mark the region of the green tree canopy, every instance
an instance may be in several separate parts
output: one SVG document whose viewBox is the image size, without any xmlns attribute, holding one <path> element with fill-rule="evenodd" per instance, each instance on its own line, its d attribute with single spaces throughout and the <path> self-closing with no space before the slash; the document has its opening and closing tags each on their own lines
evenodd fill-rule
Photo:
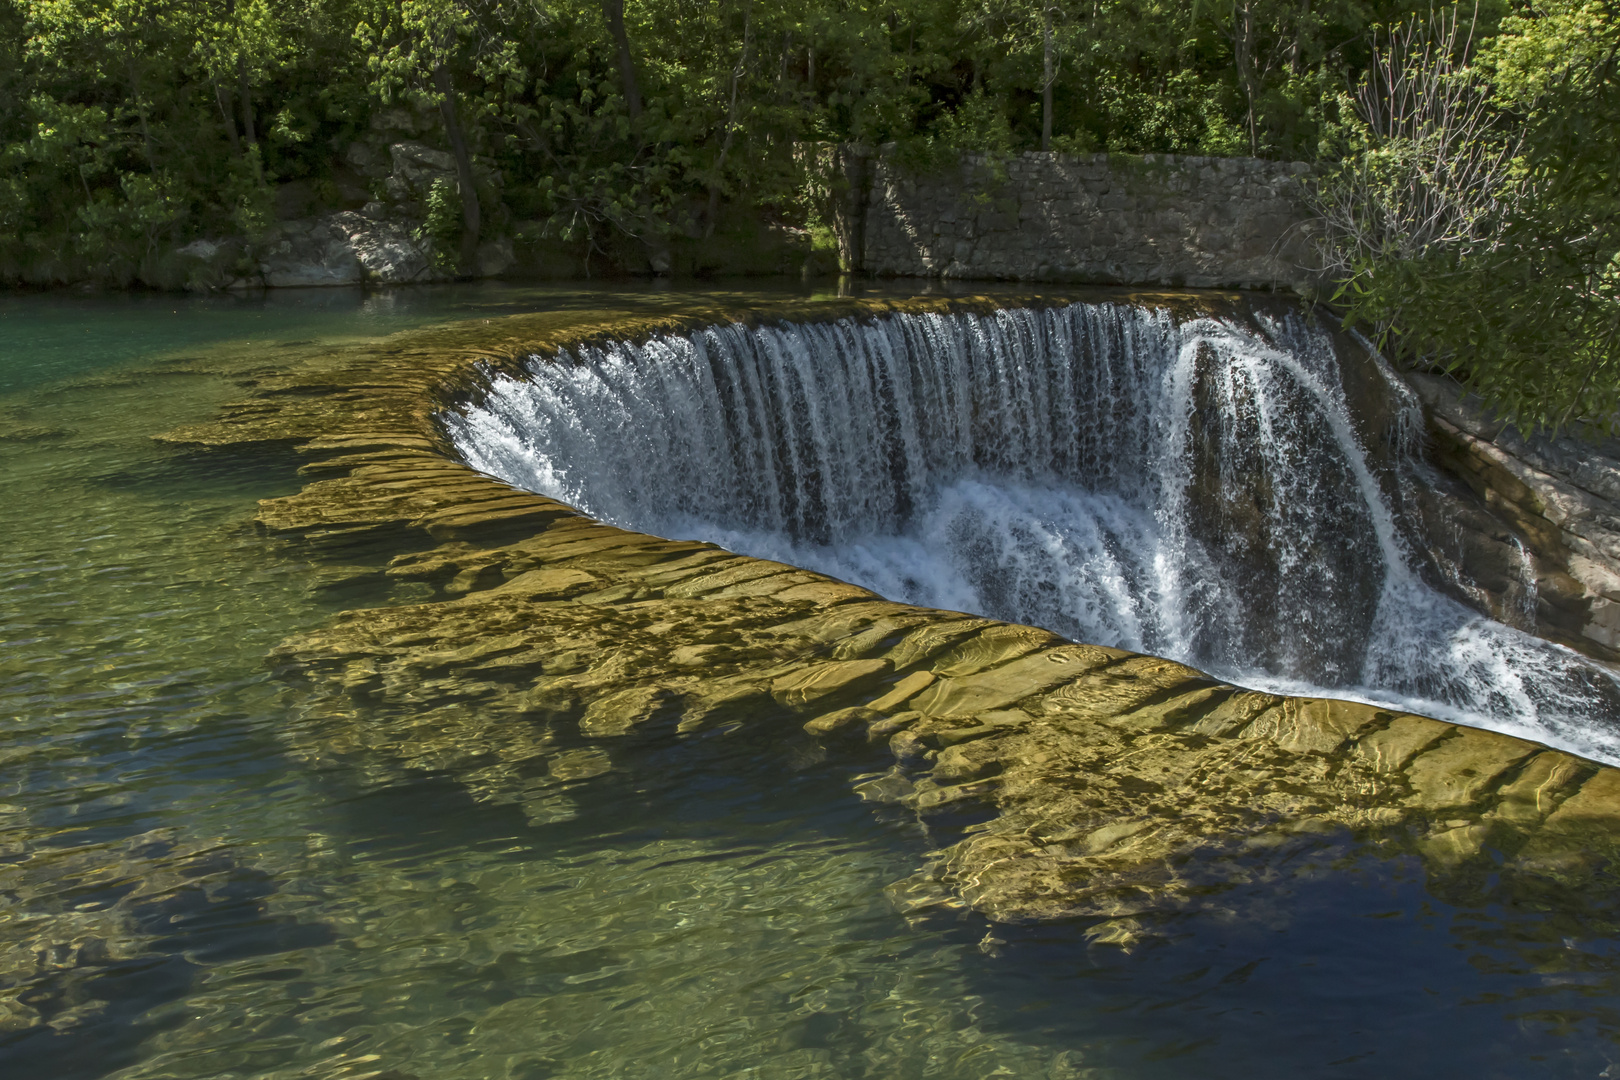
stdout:
<svg viewBox="0 0 1620 1080">
<path fill-rule="evenodd" d="M 829 145 L 899 143 L 923 160 L 937 151 L 1038 149 L 1316 156 L 1335 120 L 1340 93 L 1360 76 L 1371 53 L 1371 29 L 1407 17 L 1416 0 L 892 0 L 193 0 L 0 0 L 0 48 L 13 61 L 0 76 L 0 275 L 51 280 L 89 271 L 129 279 L 157 253 L 198 236 L 252 235 L 270 220 L 273 193 L 290 180 L 353 188 L 342 163 L 352 141 L 409 113 L 411 136 L 454 158 L 453 174 L 424 203 L 422 224 L 451 264 L 467 264 L 484 234 L 519 227 L 589 251 L 710 233 L 738 207 L 794 228 L 815 228 L 827 211 Z"/>
<path fill-rule="evenodd" d="M 1497 34 L 1474 46 L 1462 11 L 1431 23 L 1413 23 L 1386 44 L 1383 62 L 1362 87 L 1360 117 L 1350 128 L 1352 147 L 1325 185 L 1331 249 L 1350 319 L 1372 326 L 1414 363 L 1434 366 L 1461 376 L 1522 430 L 1557 429 L 1580 420 L 1596 430 L 1612 430 L 1620 403 L 1620 118 L 1620 14 L 1612 0 L 1536 0 L 1505 17 Z"/>
</svg>

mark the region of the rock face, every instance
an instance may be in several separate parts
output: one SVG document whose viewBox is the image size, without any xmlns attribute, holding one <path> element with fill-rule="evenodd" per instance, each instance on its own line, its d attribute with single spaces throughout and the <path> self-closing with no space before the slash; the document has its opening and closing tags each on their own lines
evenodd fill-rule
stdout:
<svg viewBox="0 0 1620 1080">
<path fill-rule="evenodd" d="M 882 275 L 1207 287 L 1286 288 L 1308 291 L 1310 220 L 1299 187 L 1309 168 L 1300 163 L 1162 155 L 1070 155 L 1030 152 L 997 162 L 973 154 L 938 175 L 918 175 L 884 154 L 872 162 L 869 197 L 861 224 L 863 270 Z"/>
<path fill-rule="evenodd" d="M 433 149 L 420 142 L 397 142 L 389 146 L 389 158 L 392 168 L 385 181 L 391 200 L 402 204 L 414 199 L 423 199 L 438 180 L 454 183 L 455 161 L 449 153 Z"/>
<path fill-rule="evenodd" d="M 272 287 L 292 287 L 358 284 L 362 278 L 361 267 L 347 232 L 326 221 L 289 221 L 276 226 L 266 238 L 259 259 L 259 270 L 265 285 Z"/>
<path fill-rule="evenodd" d="M 190 289 L 391 285 L 444 281 L 456 276 L 437 266 L 431 241 L 417 240 L 415 226 L 425 218 L 427 194 L 441 181 L 458 187 L 452 155 L 412 138 L 395 138 L 401 131 L 414 132 L 421 127 L 408 111 L 394 110 L 385 124 L 349 146 L 339 165 L 336 187 L 351 209 L 308 213 L 319 202 L 307 180 L 277 185 L 275 203 L 280 220 L 253 244 L 241 238 L 195 241 L 173 252 L 183 267 L 183 282 Z M 481 277 L 498 276 L 515 263 L 511 238 L 497 235 L 479 245 L 474 265 L 465 269 Z M 367 199 L 367 182 L 387 199 Z M 492 183 L 499 178 L 488 170 L 484 178 Z"/>
<path fill-rule="evenodd" d="M 274 228 L 264 243 L 259 265 L 264 284 L 271 287 L 371 284 L 398 284 L 443 280 L 448 276 L 435 268 L 430 253 L 398 221 L 376 220 L 358 212 L 344 211 L 305 221 L 284 222 Z"/>
<path fill-rule="evenodd" d="M 512 489 L 449 458 L 434 412 L 479 389 L 489 370 L 516 371 L 526 356 L 586 338 L 637 338 L 728 318 L 712 309 L 673 319 L 533 316 L 397 337 L 381 347 L 334 355 L 261 380 L 252 399 L 227 408 L 219 421 L 164 435 L 172 443 L 222 447 L 294 442 L 311 459 L 301 493 L 261 503 L 261 526 L 342 573 L 416 590 L 417 602 L 353 610 L 276 648 L 272 665 L 301 690 L 300 720 L 285 735 L 294 752 L 313 759 L 343 754 L 377 771 L 449 770 L 478 798 L 513 802 L 538 819 L 550 812 L 537 777 L 589 778 L 611 768 L 616 744 L 652 732 L 679 738 L 762 724 L 867 765 L 856 794 L 921 816 L 939 845 L 926 870 L 892 890 L 904 909 L 967 905 L 1000 922 L 1090 916 L 1099 940 L 1130 941 L 1142 916 L 1213 904 L 1227 885 L 1288 875 L 1302 849 L 1338 844 L 1352 852 L 1415 855 L 1436 875 L 1496 874 L 1541 887 L 1604 872 L 1620 848 L 1620 771 L 1518 739 L 1364 705 L 1248 692 L 1166 660 L 1067 641 L 1044 630 L 889 602 L 848 583 L 700 543 L 665 540 L 602 525 L 553 500 Z M 737 314 L 741 319 L 875 316 L 899 305 L 832 301 Z M 905 310 L 1000 307 L 989 300 L 908 301 Z"/>
<path fill-rule="evenodd" d="M 196 290 L 231 288 L 390 285 L 448 280 L 449 275 L 435 267 L 430 248 L 413 238 L 409 229 L 398 221 L 354 211 L 340 211 L 313 218 L 279 222 L 255 246 L 238 239 L 194 241 L 174 253 L 186 264 L 186 287 Z M 510 263 L 496 257 L 486 261 L 480 263 L 492 275 Z"/>
<path fill-rule="evenodd" d="M 1437 501 L 1426 507 L 1431 533 L 1442 539 L 1437 553 L 1470 598 L 1499 619 L 1611 663 L 1620 662 L 1620 442 L 1590 443 L 1571 436 L 1528 438 L 1492 418 L 1479 402 L 1448 378 L 1418 373 L 1407 376 L 1423 400 L 1436 459 L 1485 505 Z"/>
</svg>

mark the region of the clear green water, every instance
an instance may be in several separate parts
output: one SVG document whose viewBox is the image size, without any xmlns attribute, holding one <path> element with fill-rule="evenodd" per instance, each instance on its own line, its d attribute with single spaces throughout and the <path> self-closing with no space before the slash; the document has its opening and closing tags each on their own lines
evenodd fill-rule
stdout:
<svg viewBox="0 0 1620 1080">
<path fill-rule="evenodd" d="M 1301 851 L 1294 876 L 1257 882 L 1224 898 L 1224 912 L 1167 921 L 1135 951 L 1087 945 L 1080 925 L 993 929 L 971 915 L 907 921 L 883 890 L 920 867 L 931 840 L 914 818 L 860 804 L 849 787 L 870 761 L 823 756 L 787 722 L 694 741 L 647 735 L 614 750 L 613 771 L 584 781 L 539 781 L 524 805 L 476 800 L 454 768 L 405 774 L 357 755 L 315 758 L 297 691 L 270 678 L 262 658 L 275 643 L 345 607 L 387 599 L 323 589 L 322 569 L 250 527 L 255 500 L 295 490 L 295 459 L 176 453 L 148 435 L 202 418 L 238 393 L 230 375 L 292 341 L 353 339 L 455 316 L 602 302 L 599 294 L 467 286 L 384 295 L 274 294 L 268 301 L 0 297 L 0 1078 L 33 1078 L 755 1078 L 1612 1077 L 1620 1074 L 1620 970 L 1609 896 L 1507 894 L 1490 878 L 1435 888 L 1417 867 L 1333 846 Z"/>
</svg>

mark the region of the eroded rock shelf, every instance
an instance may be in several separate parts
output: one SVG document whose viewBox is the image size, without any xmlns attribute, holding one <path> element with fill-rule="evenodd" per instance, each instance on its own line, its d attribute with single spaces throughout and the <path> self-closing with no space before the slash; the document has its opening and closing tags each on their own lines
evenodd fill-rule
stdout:
<svg viewBox="0 0 1620 1080">
<path fill-rule="evenodd" d="M 160 436 L 171 443 L 219 448 L 293 444 L 308 460 L 302 492 L 262 503 L 258 520 L 273 541 L 301 546 L 329 580 L 416 590 L 417 601 L 356 609 L 279 645 L 270 661 L 299 691 L 301 712 L 326 722 L 298 725 L 286 735 L 304 757 L 353 756 L 377 771 L 448 770 L 477 797 L 512 802 L 544 817 L 536 776 L 584 779 L 612 768 L 615 743 L 653 731 L 690 738 L 766 723 L 857 765 L 856 795 L 922 815 L 939 845 L 927 868 L 892 891 L 905 909 L 966 905 L 1001 922 L 1091 916 L 1099 940 L 1131 941 L 1142 915 L 1214 903 L 1223 885 L 1286 872 L 1302 848 L 1330 845 L 1422 859 L 1435 876 L 1509 872 L 1532 882 L 1581 880 L 1608 867 L 1620 823 L 1620 770 L 1507 736 L 1360 704 L 1244 691 L 1172 661 L 1068 641 L 1041 629 L 895 603 L 842 581 L 700 543 L 660 539 L 603 525 L 556 501 L 511 488 L 456 461 L 433 417 L 446 405 L 478 393 L 490 374 L 580 339 L 631 338 L 716 322 L 876 317 L 897 310 L 984 310 L 1008 304 L 1006 297 L 903 302 L 840 301 L 652 317 L 628 314 L 526 316 L 401 335 L 376 346 L 326 353 L 263 375 L 215 421 Z M 1194 308 L 1202 302 L 1183 294 L 1135 300 Z"/>
</svg>

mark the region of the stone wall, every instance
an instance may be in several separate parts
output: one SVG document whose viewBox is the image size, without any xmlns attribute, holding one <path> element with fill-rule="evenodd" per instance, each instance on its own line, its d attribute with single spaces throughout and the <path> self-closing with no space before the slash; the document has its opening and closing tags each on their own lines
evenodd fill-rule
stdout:
<svg viewBox="0 0 1620 1080">
<path fill-rule="evenodd" d="M 1310 168 L 1302 163 L 1165 155 L 1069 155 L 1031 152 L 998 161 L 966 154 L 959 165 L 934 174 L 908 169 L 886 152 L 878 154 L 861 178 L 866 189 L 862 270 L 880 276 L 915 276 L 1114 284 L 1309 290 L 1315 276 L 1308 272 L 1311 216 L 1303 204 L 1301 183 Z"/>
</svg>

